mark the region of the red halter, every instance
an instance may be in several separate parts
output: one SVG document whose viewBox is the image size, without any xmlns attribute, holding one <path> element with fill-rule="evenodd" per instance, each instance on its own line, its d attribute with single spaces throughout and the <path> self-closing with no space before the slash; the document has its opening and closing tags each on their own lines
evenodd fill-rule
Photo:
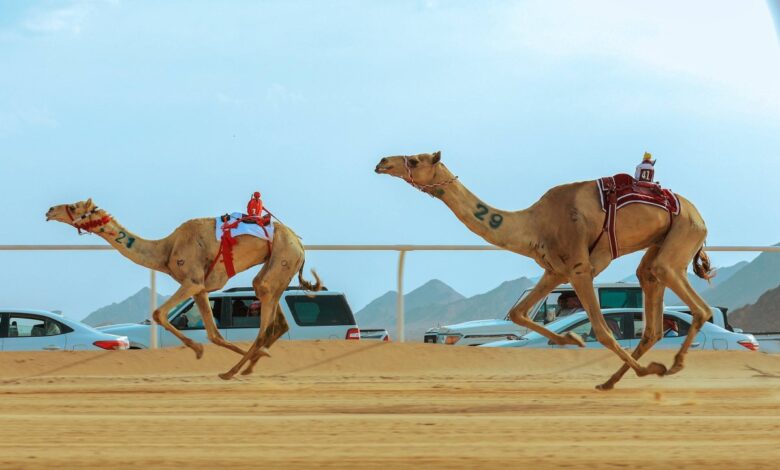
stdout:
<svg viewBox="0 0 780 470">
<path fill-rule="evenodd" d="M 412 174 L 412 170 L 409 164 L 409 158 L 404 156 L 404 162 L 408 177 L 406 179 L 407 182 L 417 189 L 431 196 L 432 197 L 436 197 L 433 193 L 433 189 L 440 187 L 446 186 L 452 183 L 459 178 L 455 176 L 446 181 L 430 184 L 420 184 L 414 181 Z"/>
<path fill-rule="evenodd" d="M 93 230 L 109 223 L 113 219 L 107 214 L 98 219 L 92 220 L 88 220 L 85 222 L 79 222 L 82 220 L 87 219 L 97 213 L 99 209 L 96 205 L 92 210 L 76 218 L 72 214 L 69 206 L 65 205 L 66 212 L 71 221 L 71 223 L 77 230 L 80 236 L 86 233 L 93 233 Z M 85 233 L 81 233 L 83 229 Z"/>
</svg>

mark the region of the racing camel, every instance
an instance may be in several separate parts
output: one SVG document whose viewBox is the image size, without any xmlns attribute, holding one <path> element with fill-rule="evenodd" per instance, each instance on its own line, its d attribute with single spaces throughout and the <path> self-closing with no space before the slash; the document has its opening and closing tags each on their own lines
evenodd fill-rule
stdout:
<svg viewBox="0 0 780 470">
<path fill-rule="evenodd" d="M 224 379 L 230 379 L 249 361 L 242 374 L 249 374 L 260 357 L 269 356 L 268 348 L 288 330 L 288 324 L 278 305 L 280 297 L 297 271 L 300 284 L 306 290 L 319 291 L 322 287 L 319 277 L 312 271 L 316 280 L 315 285 L 305 281 L 302 276 L 305 254 L 304 248 L 298 236 L 288 226 L 274 222 L 272 240 L 266 240 L 249 235 L 237 235 L 229 253 L 224 253 L 216 236 L 216 218 L 193 219 L 185 222 L 165 238 L 158 240 L 146 240 L 129 231 L 104 210 L 99 208 L 90 199 L 70 204 L 59 205 L 49 209 L 45 219 L 62 222 L 84 231 L 98 235 L 134 263 L 169 275 L 180 284 L 180 288 L 153 313 L 154 320 L 177 337 L 200 358 L 203 353 L 203 346 L 185 336 L 168 321 L 170 309 L 191 296 L 200 310 L 209 341 L 243 355 L 242 359 L 229 371 L 219 375 Z M 253 280 L 253 288 L 261 304 L 261 316 L 258 337 L 247 352 L 224 339 L 215 324 L 207 293 L 222 289 L 232 275 L 261 264 L 262 268 Z M 216 262 L 221 256 L 223 263 Z"/>
<path fill-rule="evenodd" d="M 532 321 L 528 315 L 531 308 L 557 286 L 567 282 L 572 285 L 588 314 L 598 341 L 621 358 L 625 363 L 611 378 L 596 388 L 603 390 L 612 389 L 630 367 L 640 376 L 673 374 L 683 369 L 685 355 L 701 326 L 711 315 L 709 308 L 688 282 L 686 271 L 691 261 L 697 276 L 709 280 L 712 276 L 709 259 L 703 248 L 707 232 L 704 221 L 692 203 L 678 195 L 666 192 L 677 204 L 677 214 L 651 204 L 630 204 L 619 210 L 619 217 L 615 217 L 616 208 L 609 210 L 604 204 L 604 186 L 597 180 L 560 185 L 549 190 L 535 203 L 526 209 L 512 212 L 495 209 L 469 191 L 441 162 L 441 153 L 383 157 L 374 172 L 401 178 L 416 188 L 444 202 L 468 228 L 491 244 L 534 259 L 544 270 L 544 274 L 530 293 L 509 311 L 509 316 L 516 324 L 542 334 L 555 344 L 584 346 L 583 339 L 573 332 L 559 335 Z M 631 355 L 623 350 L 611 333 L 603 316 L 593 286 L 593 279 L 616 258 L 640 250 L 646 250 L 637 271 L 645 300 L 645 325 L 641 340 Z M 691 310 L 693 322 L 671 368 L 655 362 L 643 367 L 637 360 L 662 337 L 664 287 L 669 287 Z M 604 236 L 610 223 L 609 236 Z"/>
</svg>

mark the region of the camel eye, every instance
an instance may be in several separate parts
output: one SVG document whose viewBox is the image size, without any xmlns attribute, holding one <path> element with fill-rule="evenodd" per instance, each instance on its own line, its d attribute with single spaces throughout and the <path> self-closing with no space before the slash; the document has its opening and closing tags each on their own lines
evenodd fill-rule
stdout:
<svg viewBox="0 0 780 470">
<path fill-rule="evenodd" d="M 75 210 L 76 208 L 76 206 L 74 205 L 70 205 L 69 208 L 71 210 Z"/>
<path fill-rule="evenodd" d="M 416 158 L 410 158 L 409 160 L 409 164 L 411 167 L 415 167 L 419 164 L 419 160 Z"/>
</svg>

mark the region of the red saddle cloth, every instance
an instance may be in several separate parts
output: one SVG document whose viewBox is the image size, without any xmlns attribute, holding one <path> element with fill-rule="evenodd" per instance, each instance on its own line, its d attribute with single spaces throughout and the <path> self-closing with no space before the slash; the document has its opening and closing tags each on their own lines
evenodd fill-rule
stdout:
<svg viewBox="0 0 780 470">
<path fill-rule="evenodd" d="M 670 218 L 680 214 L 680 204 L 676 195 L 670 190 L 662 188 L 659 184 L 638 181 L 628 174 L 618 174 L 611 177 L 604 177 L 597 180 L 600 196 L 601 207 L 607 214 L 602 232 L 592 247 L 597 244 L 604 232 L 609 235 L 610 247 L 613 259 L 618 257 L 618 248 L 615 227 L 615 222 L 617 210 L 629 204 L 637 203 L 653 205 L 669 212 Z"/>
</svg>

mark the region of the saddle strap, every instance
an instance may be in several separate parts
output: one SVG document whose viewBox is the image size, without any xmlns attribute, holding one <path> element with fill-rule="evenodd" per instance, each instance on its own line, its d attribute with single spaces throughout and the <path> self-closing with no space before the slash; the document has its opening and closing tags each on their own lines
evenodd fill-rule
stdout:
<svg viewBox="0 0 780 470">
<path fill-rule="evenodd" d="M 602 230 L 590 249 L 591 253 L 601 239 L 604 234 L 607 232 L 612 259 L 617 259 L 619 250 L 616 233 L 617 194 L 616 180 L 612 177 L 607 177 L 602 179 L 606 216 Z"/>
</svg>

